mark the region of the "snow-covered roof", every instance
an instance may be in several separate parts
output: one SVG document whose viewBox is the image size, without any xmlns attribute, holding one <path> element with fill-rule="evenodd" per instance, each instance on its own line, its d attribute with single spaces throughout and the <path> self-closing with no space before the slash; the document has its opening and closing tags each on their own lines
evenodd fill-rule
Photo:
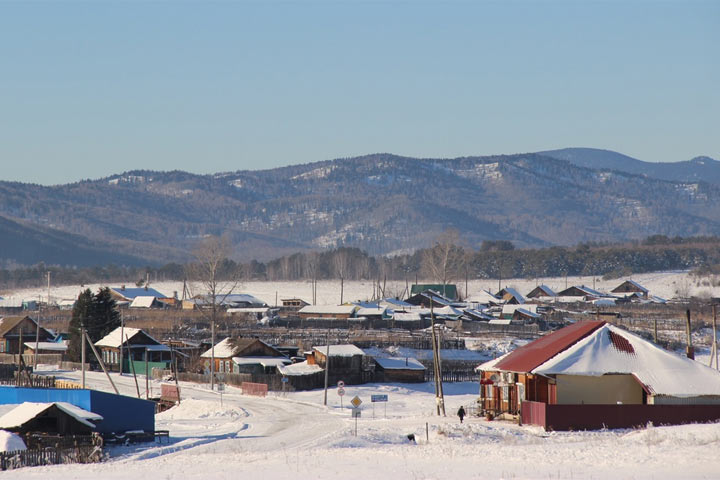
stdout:
<svg viewBox="0 0 720 480">
<path fill-rule="evenodd" d="M 515 289 L 511 287 L 504 287 L 499 293 L 505 292 L 505 294 L 508 294 L 515 298 L 519 303 L 523 303 L 526 301 L 525 300 L 522 294 L 521 294 Z"/>
<path fill-rule="evenodd" d="M 111 291 L 127 299 L 131 300 L 139 296 L 150 296 L 158 298 L 166 298 L 167 296 L 156 290 L 152 288 L 139 287 L 135 288 L 114 287 L 110 287 Z"/>
<path fill-rule="evenodd" d="M 217 358 L 226 358 L 231 357 L 235 354 L 236 348 L 231 345 L 231 340 L 229 336 L 214 346 L 214 356 Z M 212 347 L 202 354 L 201 353 L 201 358 L 212 358 Z"/>
<path fill-rule="evenodd" d="M 488 361 L 481 364 L 474 369 L 477 371 L 491 371 L 496 369 L 496 364 L 498 363 L 510 354 L 513 351 L 510 351 L 494 359 Z"/>
<path fill-rule="evenodd" d="M 500 301 L 496 296 L 486 290 L 481 290 L 480 292 L 471 296 L 467 300 L 468 302 L 485 304 L 490 303 L 496 303 Z"/>
<path fill-rule="evenodd" d="M 539 319 L 543 317 L 542 316 L 531 310 L 524 308 L 519 308 L 514 311 L 535 319 Z M 528 305 L 523 305 L 526 306 L 530 306 Z"/>
<path fill-rule="evenodd" d="M 331 356 L 349 357 L 357 355 L 364 355 L 363 350 L 352 344 L 341 344 L 339 345 L 330 345 L 329 355 Z M 325 355 L 327 352 L 327 346 L 313 346 L 313 350 L 317 351 Z"/>
<path fill-rule="evenodd" d="M 243 307 L 239 308 L 228 308 L 226 313 L 264 313 L 268 311 L 271 307 Z"/>
<path fill-rule="evenodd" d="M 437 308 L 433 309 L 433 313 L 439 315 L 447 315 L 458 316 L 462 314 L 462 311 L 459 310 L 449 305 L 447 305 L 440 308 Z"/>
<path fill-rule="evenodd" d="M 319 365 L 315 364 L 310 364 L 306 361 L 288 365 L 286 365 L 277 367 L 278 372 L 283 375 L 288 376 L 296 376 L 311 375 L 323 371 L 323 370 Z"/>
<path fill-rule="evenodd" d="M 67 350 L 68 346 L 68 341 L 64 340 L 60 342 L 38 342 L 37 345 L 38 350 L 49 350 L 63 352 Z M 25 347 L 29 348 L 34 350 L 36 346 L 36 342 L 24 342 Z"/>
<path fill-rule="evenodd" d="M 148 334 L 140 329 L 128 327 L 117 327 L 117 328 L 101 339 L 95 342 L 95 346 L 102 347 L 118 348 L 128 340 L 126 339 L 131 339 L 140 332 L 144 333 L 147 337 L 154 341 L 157 346 L 160 342 L 156 340 Z M 125 337 L 126 338 L 121 338 L 121 334 Z M 152 343 L 147 345 L 153 345 Z"/>
<path fill-rule="evenodd" d="M 376 357 L 374 359 L 377 364 L 386 370 L 425 370 L 425 366 L 416 359 L 409 357 L 394 357 L 384 358 Z"/>
<path fill-rule="evenodd" d="M 233 362 L 238 365 L 256 365 L 258 364 L 264 367 L 273 366 L 280 366 L 290 364 L 291 360 L 287 358 L 279 357 L 258 356 L 256 357 L 232 357 Z"/>
<path fill-rule="evenodd" d="M 511 324 L 511 320 L 509 319 L 493 319 L 488 321 L 489 324 L 498 325 L 509 325 Z"/>
<path fill-rule="evenodd" d="M 353 314 L 358 307 L 355 305 L 307 305 L 299 310 L 298 313 L 313 314 Z"/>
<path fill-rule="evenodd" d="M 130 308 L 151 308 L 156 297 L 152 296 L 136 296 L 130 304 Z"/>
<path fill-rule="evenodd" d="M 360 307 L 356 313 L 358 316 L 379 315 L 383 315 L 387 309 L 386 307 Z"/>
<path fill-rule="evenodd" d="M 420 312 L 395 312 L 392 318 L 396 321 L 420 321 L 421 317 Z"/>
<path fill-rule="evenodd" d="M 502 315 L 508 315 L 512 316 L 515 312 L 517 310 L 521 309 L 536 315 L 538 306 L 537 304 L 504 304 L 502 307 Z"/>
<path fill-rule="evenodd" d="M 596 376 L 607 374 L 633 374 L 652 394 L 685 397 L 707 395 L 720 395 L 720 372 L 688 358 L 665 350 L 631 333 L 606 323 L 593 333 L 534 369 L 531 373 L 547 375 L 554 374 Z"/>
<path fill-rule="evenodd" d="M 26 423 L 55 405 L 61 410 L 89 427 L 93 428 L 96 426 L 92 422 L 98 422 L 103 420 L 102 416 L 65 402 L 41 403 L 26 402 L 0 417 L 0 429 L 6 429 L 18 427 Z"/>
</svg>

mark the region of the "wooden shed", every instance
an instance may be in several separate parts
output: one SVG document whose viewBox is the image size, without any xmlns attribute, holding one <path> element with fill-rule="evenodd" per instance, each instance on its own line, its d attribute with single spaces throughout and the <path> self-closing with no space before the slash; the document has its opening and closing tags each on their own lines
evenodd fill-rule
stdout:
<svg viewBox="0 0 720 480">
<path fill-rule="evenodd" d="M 393 357 L 385 358 L 375 357 L 374 360 L 376 365 L 375 370 L 375 381 L 379 382 L 420 383 L 425 382 L 425 375 L 426 367 L 415 358 L 405 357 Z"/>
</svg>

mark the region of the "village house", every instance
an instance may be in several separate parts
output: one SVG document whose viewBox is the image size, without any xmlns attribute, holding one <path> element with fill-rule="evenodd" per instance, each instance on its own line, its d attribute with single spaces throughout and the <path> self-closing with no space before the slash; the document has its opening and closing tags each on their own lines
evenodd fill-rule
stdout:
<svg viewBox="0 0 720 480">
<path fill-rule="evenodd" d="M 177 352 L 173 352 L 170 347 L 159 342 L 147 333 L 140 329 L 127 327 L 118 327 L 94 344 L 99 350 L 104 364 L 111 370 L 126 373 L 136 372 L 140 373 L 151 372 L 153 368 L 170 369 L 173 359 L 173 354 L 184 355 Z M 120 363 L 120 350 L 122 349 L 122 367 Z"/>
<path fill-rule="evenodd" d="M 50 402 L 46 403 L 24 402 L 0 417 L 0 429 L 10 431 L 28 439 L 27 433 L 37 433 L 55 435 L 86 435 L 96 430 L 97 424 L 103 420 L 102 416 L 66 402 Z"/>
<path fill-rule="evenodd" d="M 525 304 L 525 298 L 515 289 L 511 287 L 504 287 L 494 295 L 506 304 Z"/>
<path fill-rule="evenodd" d="M 359 307 L 350 303 L 349 305 L 308 305 L 302 308 L 297 312 L 301 319 L 348 319 L 354 316 Z"/>
<path fill-rule="evenodd" d="M 365 363 L 370 360 L 361 349 L 352 344 L 329 345 L 329 363 L 327 359 L 328 351 L 328 346 L 314 346 L 311 352 L 306 352 L 306 360 L 310 365 L 314 364 L 319 366 L 323 369 L 328 368 L 328 373 L 331 384 L 341 380 L 348 384 L 358 384 L 365 383 L 370 367 Z"/>
<path fill-rule="evenodd" d="M 28 341 L 36 339 L 36 333 L 38 333 L 38 326 L 35 320 L 28 316 L 11 316 L 0 318 L 0 353 L 4 353 L 17 354 L 21 353 L 21 345 L 24 345 Z M 41 326 L 39 329 L 39 342 L 48 342 L 53 340 L 56 335 Z"/>
<path fill-rule="evenodd" d="M 290 359 L 277 349 L 256 338 L 232 338 L 228 337 L 215 345 L 214 352 L 212 348 L 204 352 L 201 356 L 206 373 L 210 371 L 211 360 L 214 355 L 215 365 L 214 372 L 221 373 L 274 373 L 277 366 L 291 363 Z"/>
<path fill-rule="evenodd" d="M 636 282 L 630 279 L 625 281 L 610 291 L 613 293 L 618 294 L 624 296 L 635 296 L 641 298 L 647 299 L 649 295 L 649 290 Z"/>
<path fill-rule="evenodd" d="M 543 337 L 499 358 L 479 366 L 481 389 L 479 403 L 484 411 L 497 415 L 503 413 L 520 414 L 523 422 L 558 430 L 608 427 L 613 428 L 628 428 L 652 422 L 673 424 L 720 419 L 720 373 L 688 358 L 667 351 L 631 333 L 602 321 L 578 322 Z"/>
<path fill-rule="evenodd" d="M 421 383 L 425 381 L 425 377 L 426 367 L 415 358 L 405 357 L 391 357 L 387 358 L 375 357 L 375 374 L 374 381 L 379 382 L 386 382 L 390 383 L 394 382 L 405 383 Z"/>
<path fill-rule="evenodd" d="M 414 284 L 411 286 L 410 295 L 411 297 L 426 291 L 432 291 L 438 294 L 452 302 L 459 300 L 457 286 L 453 284 Z"/>
<path fill-rule="evenodd" d="M 549 286 L 545 285 L 539 285 L 529 292 L 525 297 L 531 299 L 535 299 L 550 298 L 557 297 L 558 294 L 552 290 Z"/>
</svg>

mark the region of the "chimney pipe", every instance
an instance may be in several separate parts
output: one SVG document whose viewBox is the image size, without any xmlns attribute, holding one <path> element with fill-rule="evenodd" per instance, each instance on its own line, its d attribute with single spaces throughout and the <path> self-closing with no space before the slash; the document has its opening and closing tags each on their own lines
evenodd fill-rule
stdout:
<svg viewBox="0 0 720 480">
<path fill-rule="evenodd" d="M 691 313 L 689 308 L 686 312 L 687 320 L 686 324 L 687 332 L 687 348 L 686 353 L 688 358 L 694 359 L 694 347 L 692 346 L 691 329 Z"/>
</svg>

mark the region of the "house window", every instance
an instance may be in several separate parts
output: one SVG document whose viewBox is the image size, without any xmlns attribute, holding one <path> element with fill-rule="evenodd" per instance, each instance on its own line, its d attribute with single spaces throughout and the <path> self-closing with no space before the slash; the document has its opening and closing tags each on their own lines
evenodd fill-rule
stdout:
<svg viewBox="0 0 720 480">
<path fill-rule="evenodd" d="M 484 395 L 488 398 L 493 398 L 493 394 L 494 388 L 493 390 L 493 385 L 485 385 L 486 393 L 486 395 Z"/>
<path fill-rule="evenodd" d="M 225 370 L 226 372 L 230 372 L 230 363 L 229 361 L 225 361 Z"/>
</svg>

